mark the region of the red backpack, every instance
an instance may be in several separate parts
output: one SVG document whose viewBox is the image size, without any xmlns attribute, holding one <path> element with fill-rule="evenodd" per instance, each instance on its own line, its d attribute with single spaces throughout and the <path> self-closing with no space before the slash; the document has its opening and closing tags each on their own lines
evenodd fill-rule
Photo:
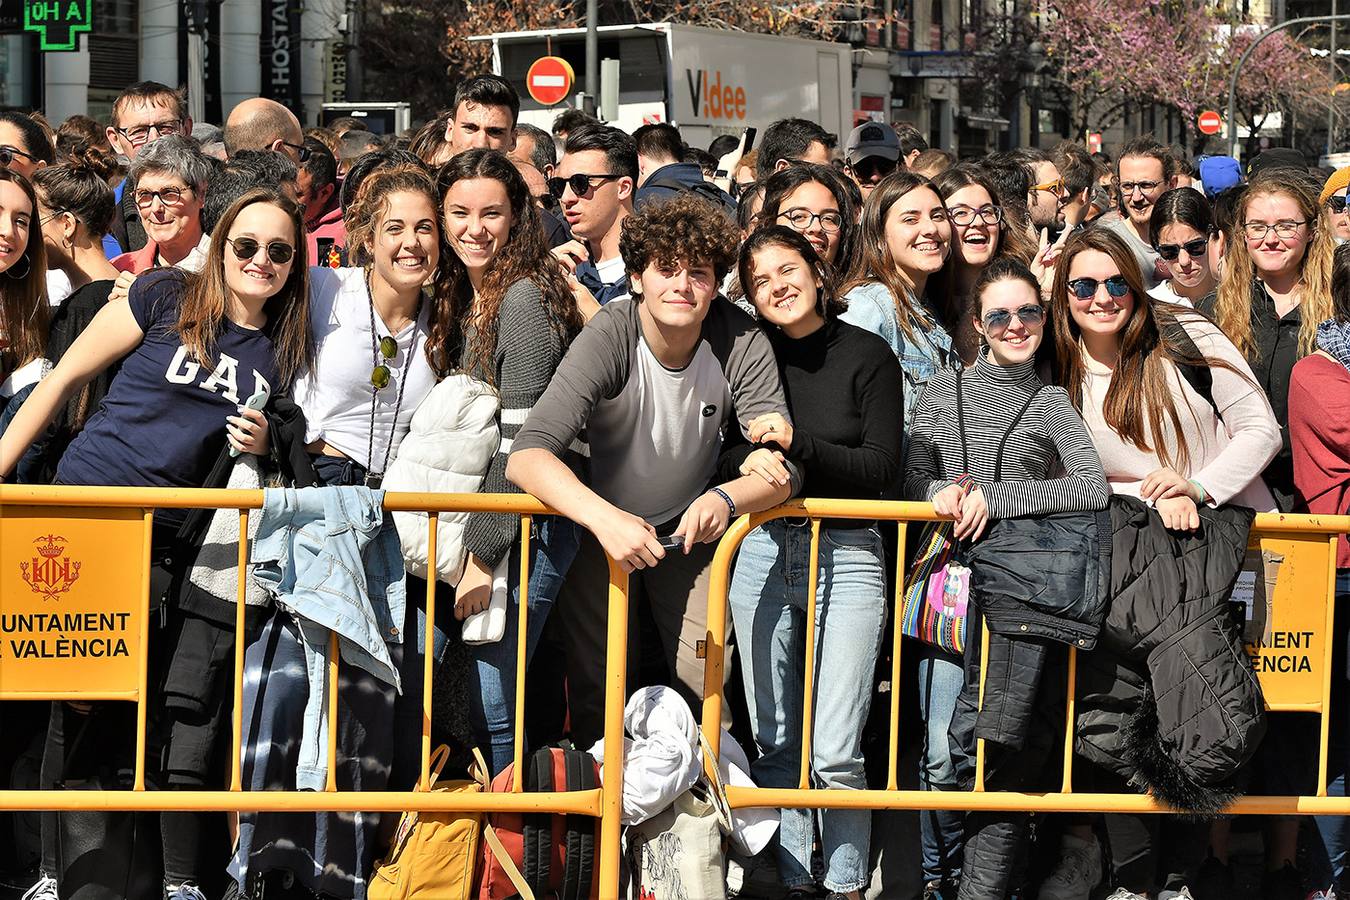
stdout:
<svg viewBox="0 0 1350 900">
<path fill-rule="evenodd" d="M 499 812 L 491 814 L 484 835 L 484 863 L 478 900 L 505 900 L 512 897 L 555 898 L 559 900 L 597 900 L 599 880 L 595 873 L 596 848 L 599 841 L 600 819 L 585 814 L 568 814 Z M 597 789 L 600 785 L 599 766 L 587 752 L 548 746 L 528 756 L 522 788 L 528 792 L 580 791 Z M 509 766 L 492 780 L 491 792 L 511 792 L 514 766 Z"/>
</svg>

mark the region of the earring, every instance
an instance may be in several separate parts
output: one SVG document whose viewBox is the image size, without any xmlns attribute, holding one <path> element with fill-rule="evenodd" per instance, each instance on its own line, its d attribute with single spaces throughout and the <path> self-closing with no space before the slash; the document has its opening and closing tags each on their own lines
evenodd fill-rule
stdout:
<svg viewBox="0 0 1350 900">
<path fill-rule="evenodd" d="M 18 281 L 26 279 L 30 273 L 32 269 L 31 259 L 26 255 L 20 258 L 25 262 L 26 266 L 25 271 L 20 275 L 15 274 L 13 267 L 5 273 L 10 279 Z"/>
</svg>

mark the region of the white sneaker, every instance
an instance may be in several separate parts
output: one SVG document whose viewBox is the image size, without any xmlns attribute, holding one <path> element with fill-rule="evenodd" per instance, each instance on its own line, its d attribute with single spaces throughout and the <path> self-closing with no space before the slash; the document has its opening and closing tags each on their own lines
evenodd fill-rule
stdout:
<svg viewBox="0 0 1350 900">
<path fill-rule="evenodd" d="M 206 896 L 195 884 L 190 883 L 186 883 L 173 887 L 165 886 L 165 896 L 166 900 L 207 900 Z"/>
<path fill-rule="evenodd" d="M 1143 896 L 1130 891 L 1124 888 L 1119 888 L 1108 896 L 1105 900 L 1146 900 Z"/>
<path fill-rule="evenodd" d="M 1061 841 L 1061 857 L 1056 869 L 1041 883 L 1037 900 L 1088 900 L 1092 891 L 1102 879 L 1102 866 L 1100 848 L 1096 839 L 1084 840 L 1071 835 L 1064 835 Z"/>
<path fill-rule="evenodd" d="M 56 879 L 49 875 L 43 873 L 38 880 L 27 892 L 23 894 L 21 900 L 59 900 L 58 887 Z"/>
</svg>

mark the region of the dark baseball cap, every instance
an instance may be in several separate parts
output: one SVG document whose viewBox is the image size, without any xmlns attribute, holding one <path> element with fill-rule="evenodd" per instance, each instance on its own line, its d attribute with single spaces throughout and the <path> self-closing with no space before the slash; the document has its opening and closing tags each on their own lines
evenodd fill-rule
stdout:
<svg viewBox="0 0 1350 900">
<path fill-rule="evenodd" d="M 852 130 L 845 143 L 844 152 L 846 159 L 851 165 L 869 157 L 878 157 L 893 161 L 898 160 L 900 155 L 900 143 L 896 132 L 887 124 L 876 122 L 865 122 Z"/>
<path fill-rule="evenodd" d="M 1283 168 L 1300 170 L 1306 174 L 1308 165 L 1306 158 L 1300 151 L 1292 148 L 1277 147 L 1265 150 L 1253 157 L 1247 165 L 1247 174 L 1249 178 L 1254 176 L 1263 171 Z"/>
</svg>

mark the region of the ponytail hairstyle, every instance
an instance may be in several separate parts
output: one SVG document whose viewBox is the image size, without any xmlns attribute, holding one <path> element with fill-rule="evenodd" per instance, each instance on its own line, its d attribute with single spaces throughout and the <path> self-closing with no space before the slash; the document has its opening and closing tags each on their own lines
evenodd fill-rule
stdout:
<svg viewBox="0 0 1350 900">
<path fill-rule="evenodd" d="M 309 286 L 307 248 L 301 208 L 287 196 L 274 188 L 252 188 L 231 204 L 222 215 L 211 235 L 206 263 L 200 273 L 174 273 L 185 283 L 185 294 L 174 330 L 191 356 L 204 366 L 211 368 L 218 337 L 225 326 L 228 290 L 224 274 L 224 255 L 227 251 L 227 237 L 240 213 L 249 206 L 262 203 L 274 206 L 287 215 L 294 227 L 292 242 L 294 253 L 289 274 L 281 289 L 266 302 L 263 311 L 267 318 L 265 329 L 275 348 L 277 365 L 285 385 L 290 385 L 297 374 L 310 366 L 313 355 L 309 324 Z"/>
<path fill-rule="evenodd" d="M 562 267 L 549 251 L 543 225 L 525 182 L 512 161 L 501 153 L 485 149 L 473 149 L 456 155 L 441 167 L 436 183 L 437 205 L 444 215 L 444 201 L 451 188 L 460 181 L 479 179 L 497 180 L 505 190 L 511 208 L 512 224 L 504 244 L 488 266 L 476 296 L 466 267 L 444 237 L 435 289 L 435 304 L 426 352 L 433 370 L 442 377 L 454 371 L 469 371 L 496 388 L 494 359 L 497 345 L 499 309 L 509 287 L 526 278 L 539 287 L 547 319 L 566 345 L 585 325 Z M 463 345 L 470 325 L 473 337 Z"/>
<path fill-rule="evenodd" d="M 841 293 L 846 294 L 853 288 L 871 283 L 880 283 L 888 289 L 897 309 L 900 328 L 908 339 L 913 340 L 917 329 L 924 324 L 926 317 L 922 311 L 921 298 L 914 296 L 914 285 L 895 263 L 886 240 L 886 220 L 891 209 L 901 198 L 915 190 L 924 189 L 931 191 L 941 200 L 941 196 L 928 178 L 906 169 L 898 169 L 878 183 L 864 204 L 858 238 L 860 246 L 856 266 Z"/>
<path fill-rule="evenodd" d="M 39 170 L 34 174 L 33 183 L 44 205 L 52 212 L 69 212 L 95 238 L 101 238 L 107 233 L 116 210 L 116 199 L 107 179 L 116 171 L 115 162 L 107 155 L 89 146 L 84 146 L 69 154 L 59 163 Z"/>
<path fill-rule="evenodd" d="M 1301 174 L 1293 170 L 1277 169 L 1260 172 L 1252 178 L 1237 205 L 1233 235 L 1225 260 L 1214 309 L 1214 318 L 1220 328 L 1246 358 L 1253 359 L 1258 351 L 1251 321 L 1251 297 L 1253 285 L 1258 276 L 1243 232 L 1243 225 L 1252 202 L 1257 197 L 1279 195 L 1294 200 L 1311 234 L 1301 262 L 1301 277 L 1298 289 L 1302 322 L 1299 333 L 1298 356 L 1305 356 L 1315 351 L 1317 325 L 1331 316 L 1332 263 L 1335 244 L 1328 208 L 1318 203 L 1316 193 Z"/>
<path fill-rule="evenodd" d="M 772 246 L 794 251 L 799 254 L 818 282 L 816 310 L 823 320 L 839 315 L 847 309 L 847 304 L 838 294 L 836 282 L 831 265 L 819 256 L 815 248 L 805 236 L 791 228 L 780 225 L 772 225 L 754 231 L 740 248 L 737 272 L 739 283 L 745 287 L 745 296 L 753 305 L 754 297 L 753 271 L 755 254 Z M 767 326 L 766 322 L 761 318 L 761 326 Z"/>
<path fill-rule="evenodd" d="M 1188 446 L 1180 438 L 1183 429 L 1177 398 L 1180 374 L 1169 371 L 1168 365 L 1219 368 L 1243 374 L 1221 359 L 1193 354 L 1172 336 L 1181 327 L 1179 315 L 1201 316 L 1189 309 L 1154 300 L 1145 290 L 1142 275 L 1134 254 L 1119 236 L 1105 228 L 1089 228 L 1070 237 L 1056 266 L 1049 311 L 1052 328 L 1054 382 L 1065 389 L 1076 410 L 1082 411 L 1086 368 L 1080 343 L 1081 332 L 1072 316 L 1068 285 L 1071 263 L 1079 253 L 1090 250 L 1109 255 L 1130 288 L 1134 303 L 1129 319 L 1118 333 L 1119 360 L 1111 378 L 1102 407 L 1103 420 L 1119 437 L 1145 452 L 1154 453 L 1164 465 L 1186 474 L 1192 461 Z"/>
<path fill-rule="evenodd" d="M 422 195 L 435 210 L 436 206 L 435 185 L 424 167 L 419 164 L 396 163 L 376 169 L 363 177 L 344 211 L 344 220 L 349 251 L 353 256 L 354 265 L 370 265 L 373 260 L 370 250 L 380 220 L 387 214 L 389 197 L 394 193 L 407 192 Z"/>
<path fill-rule="evenodd" d="M 47 339 L 50 309 L 46 291 L 47 258 L 39 221 L 37 198 L 32 184 L 17 172 L 0 168 L 0 181 L 11 181 L 26 195 L 29 206 L 27 243 L 21 256 L 16 264 L 0 274 L 0 331 L 9 344 L 0 354 L 0 375 L 6 375 L 18 367 L 44 355 Z"/>
</svg>

